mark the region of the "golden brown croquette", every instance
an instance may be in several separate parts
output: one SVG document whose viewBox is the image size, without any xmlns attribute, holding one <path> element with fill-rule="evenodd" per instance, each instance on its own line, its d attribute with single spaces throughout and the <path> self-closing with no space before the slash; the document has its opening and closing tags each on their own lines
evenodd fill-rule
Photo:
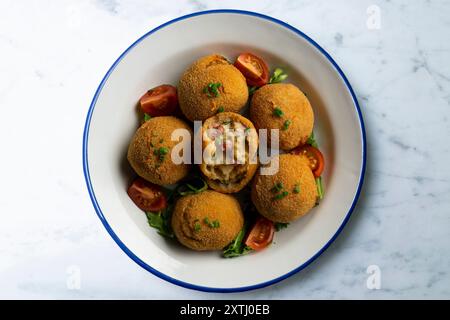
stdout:
<svg viewBox="0 0 450 320">
<path fill-rule="evenodd" d="M 295 85 L 280 83 L 266 85 L 257 90 L 253 95 L 250 108 L 250 118 L 257 129 L 268 129 L 268 135 L 270 138 L 270 129 L 279 129 L 279 139 L 280 149 L 285 150 L 290 150 L 305 143 L 312 132 L 314 123 L 314 116 L 312 108 L 308 99 Z"/>
<path fill-rule="evenodd" d="M 258 165 L 257 160 L 258 136 L 254 126 L 248 119 L 239 114 L 231 112 L 219 113 L 205 121 L 202 128 L 203 160 L 200 169 L 211 188 L 217 191 L 225 193 L 231 193 L 238 192 L 247 185 L 255 173 Z"/>
<path fill-rule="evenodd" d="M 184 115 L 191 121 L 198 120 L 204 120 L 216 114 L 219 110 L 237 112 L 245 106 L 248 100 L 248 90 L 245 78 L 238 69 L 231 64 L 221 55 L 214 54 L 200 58 L 185 71 L 181 77 L 178 86 L 178 96 L 180 107 Z"/>
<path fill-rule="evenodd" d="M 129 145 L 127 158 L 131 166 L 138 175 L 151 182 L 160 185 L 174 184 L 186 176 L 190 169 L 190 164 L 173 164 L 171 157 L 171 150 L 180 141 L 171 141 L 171 133 L 176 129 L 185 129 L 189 131 L 192 137 L 192 129 L 184 121 L 172 116 L 153 117 L 144 123 L 136 132 Z"/>
<path fill-rule="evenodd" d="M 239 203 L 234 197 L 216 192 L 211 190 L 207 190 L 198 194 L 184 196 L 177 201 L 173 212 L 171 224 L 175 235 L 181 244 L 191 249 L 199 251 L 214 250 L 220 250 L 232 242 L 243 227 L 244 218 Z"/>
<path fill-rule="evenodd" d="M 277 173 L 273 175 L 261 175 L 258 171 L 253 182 L 251 196 L 254 204 L 260 214 L 273 221 L 285 223 L 290 222 L 306 214 L 315 206 L 318 195 L 315 179 L 306 159 L 302 156 L 289 154 L 283 154 L 279 156 L 279 169 Z"/>
</svg>

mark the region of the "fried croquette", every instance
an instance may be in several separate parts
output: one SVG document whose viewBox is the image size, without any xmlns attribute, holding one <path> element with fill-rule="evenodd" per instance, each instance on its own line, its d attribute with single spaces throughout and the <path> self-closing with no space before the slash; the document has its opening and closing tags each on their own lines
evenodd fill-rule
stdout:
<svg viewBox="0 0 450 320">
<path fill-rule="evenodd" d="M 268 137 L 270 137 L 270 129 L 279 129 L 279 147 L 283 150 L 290 150 L 305 143 L 312 132 L 314 123 L 314 114 L 310 103 L 306 96 L 295 85 L 289 84 L 280 83 L 266 85 L 257 90 L 253 95 L 250 108 L 250 118 L 257 129 L 268 129 Z"/>
<path fill-rule="evenodd" d="M 219 110 L 226 111 L 237 112 L 245 106 L 248 100 L 248 89 L 245 78 L 240 71 L 231 64 L 221 55 L 214 54 L 207 56 L 201 58 L 191 65 L 182 75 L 178 85 L 178 96 L 180 107 L 184 115 L 191 121 L 198 120 L 204 120 L 216 114 Z"/>
<path fill-rule="evenodd" d="M 199 251 L 214 250 L 220 250 L 232 242 L 243 227 L 244 217 L 238 201 L 234 197 L 210 190 L 197 194 L 185 196 L 177 201 L 173 212 L 171 224 L 175 235 L 181 244 L 191 249 Z"/>
<path fill-rule="evenodd" d="M 180 142 L 178 141 L 171 141 L 172 132 L 177 129 L 187 129 L 191 135 L 193 134 L 192 129 L 184 121 L 172 116 L 153 117 L 144 123 L 136 132 L 129 145 L 127 157 L 131 166 L 138 175 L 150 182 L 160 185 L 174 184 L 186 176 L 190 169 L 190 165 L 185 163 L 177 164 L 173 163 L 171 156 L 172 148 Z M 182 157 L 182 150 L 180 154 Z"/>
<path fill-rule="evenodd" d="M 273 175 L 262 175 L 258 172 L 253 182 L 251 196 L 253 202 L 259 213 L 271 221 L 285 223 L 290 222 L 306 214 L 315 206 L 318 196 L 315 179 L 306 159 L 302 156 L 289 154 L 283 154 L 278 157 L 279 161 L 279 168 L 277 173 Z"/>
<path fill-rule="evenodd" d="M 207 119 L 204 123 L 202 129 L 203 159 L 200 169 L 211 188 L 217 191 L 225 193 L 232 193 L 237 192 L 244 188 L 252 178 L 256 171 L 258 165 L 257 160 L 258 136 L 252 123 L 246 118 L 237 113 L 229 112 L 224 112 Z"/>
</svg>

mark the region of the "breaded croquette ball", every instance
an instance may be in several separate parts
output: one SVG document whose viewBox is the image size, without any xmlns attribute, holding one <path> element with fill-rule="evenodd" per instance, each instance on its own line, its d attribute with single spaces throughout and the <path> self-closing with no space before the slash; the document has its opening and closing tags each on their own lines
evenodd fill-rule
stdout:
<svg viewBox="0 0 450 320">
<path fill-rule="evenodd" d="M 254 93 L 251 101 L 250 112 L 250 118 L 257 129 L 268 129 L 268 135 L 270 138 L 270 129 L 279 129 L 279 147 L 283 150 L 290 150 L 305 143 L 312 132 L 314 123 L 314 116 L 312 108 L 308 99 L 295 85 L 289 84 L 280 83 L 276 84 L 269 84 L 262 87 Z"/>
<path fill-rule="evenodd" d="M 259 213 L 268 219 L 277 222 L 288 223 L 306 214 L 315 206 L 318 195 L 315 179 L 306 159 L 301 155 L 283 154 L 279 156 L 279 168 L 277 173 L 273 175 L 262 175 L 258 172 L 253 182 L 251 196 L 253 202 Z"/>
<path fill-rule="evenodd" d="M 178 96 L 180 107 L 184 115 L 191 121 L 198 120 L 204 120 L 216 114 L 219 110 L 224 111 L 238 112 L 245 106 L 248 100 L 248 89 L 245 78 L 240 71 L 231 64 L 222 56 L 215 54 L 200 58 L 185 71 L 181 77 L 178 86 Z"/>
<path fill-rule="evenodd" d="M 258 165 L 257 161 L 258 135 L 252 123 L 246 118 L 237 113 L 229 112 L 224 112 L 207 119 L 204 123 L 202 129 L 203 159 L 200 169 L 206 179 L 209 186 L 214 190 L 225 193 L 232 193 L 237 192 L 244 188 L 252 178 L 256 171 Z"/>
<path fill-rule="evenodd" d="M 176 164 L 172 162 L 171 155 L 172 148 L 180 142 L 178 141 L 171 141 L 172 132 L 177 129 L 187 129 L 192 137 L 193 132 L 189 125 L 182 120 L 172 116 L 163 116 L 161 117 L 154 117 L 142 124 L 135 134 L 130 143 L 127 156 L 129 162 L 131 166 L 138 175 L 150 182 L 160 185 L 173 184 L 185 177 L 188 173 L 190 168 L 190 164 Z"/>
<path fill-rule="evenodd" d="M 234 240 L 243 227 L 244 220 L 242 211 L 238 202 L 234 197 L 213 191 L 209 190 L 197 194 L 185 196 L 177 201 L 173 212 L 171 224 L 175 235 L 181 244 L 191 249 L 199 251 L 214 250 L 221 250 Z"/>
</svg>

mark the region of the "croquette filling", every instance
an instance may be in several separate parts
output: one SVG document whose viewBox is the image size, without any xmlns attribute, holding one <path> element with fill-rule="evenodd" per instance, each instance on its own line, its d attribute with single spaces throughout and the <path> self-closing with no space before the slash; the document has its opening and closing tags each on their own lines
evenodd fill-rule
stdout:
<svg viewBox="0 0 450 320">
<path fill-rule="evenodd" d="M 204 154 L 206 165 L 206 170 L 210 179 L 216 180 L 221 183 L 226 185 L 239 182 L 246 176 L 249 165 L 249 129 L 244 125 L 238 121 L 234 121 L 230 119 L 226 119 L 220 121 L 214 122 L 206 131 L 203 138 L 207 145 L 205 149 Z"/>
</svg>

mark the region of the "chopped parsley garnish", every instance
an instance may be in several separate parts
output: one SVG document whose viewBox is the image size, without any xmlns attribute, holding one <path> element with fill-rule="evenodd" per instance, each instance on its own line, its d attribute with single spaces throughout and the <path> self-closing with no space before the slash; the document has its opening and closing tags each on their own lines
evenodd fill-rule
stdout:
<svg viewBox="0 0 450 320">
<path fill-rule="evenodd" d="M 244 131 L 244 132 L 246 135 L 249 131 L 250 133 L 250 128 L 246 128 Z"/>
<path fill-rule="evenodd" d="M 284 188 L 282 183 L 280 182 L 279 182 L 275 184 L 271 190 L 274 194 L 275 193 L 279 192 Z"/>
<path fill-rule="evenodd" d="M 144 114 L 144 122 L 145 122 L 151 119 L 152 118 L 149 114 L 145 113 Z"/>
<path fill-rule="evenodd" d="M 222 86 L 221 83 L 217 82 L 218 83 L 209 83 L 205 88 L 204 86 L 203 93 L 204 93 L 209 97 L 217 97 L 220 95 L 219 88 Z"/>
<path fill-rule="evenodd" d="M 225 112 L 224 111 L 224 107 L 222 106 L 220 106 L 217 111 L 219 113 Z"/>
<path fill-rule="evenodd" d="M 273 115 L 279 117 L 283 117 L 284 113 L 279 107 L 275 107 L 274 112 L 273 110 Z"/>
<path fill-rule="evenodd" d="M 278 83 L 283 81 L 289 76 L 280 68 L 276 68 L 273 73 L 269 80 L 269 84 Z"/>
<path fill-rule="evenodd" d="M 197 221 L 195 221 L 194 226 L 194 230 L 197 232 L 201 230 L 201 226 L 199 222 Z"/>
<path fill-rule="evenodd" d="M 286 191 L 284 191 L 280 193 L 273 197 L 273 200 L 280 200 L 287 196 L 289 193 Z"/>
<path fill-rule="evenodd" d="M 287 130 L 292 122 L 291 120 L 286 120 L 283 125 L 282 130 L 285 130 L 283 131 Z"/>
<path fill-rule="evenodd" d="M 289 223 L 284 223 L 276 222 L 274 225 L 275 229 L 277 232 L 288 227 Z"/>
<path fill-rule="evenodd" d="M 293 192 L 297 194 L 300 193 L 300 189 L 301 191 L 300 186 L 301 185 L 297 184 L 294 186 L 294 188 Z"/>
<path fill-rule="evenodd" d="M 160 162 L 162 162 L 165 158 L 165 157 L 169 152 L 169 148 L 165 147 L 161 147 L 159 148 L 154 150 L 154 155 L 158 156 Z"/>
<path fill-rule="evenodd" d="M 203 221 L 206 224 L 211 228 L 219 228 L 220 226 L 220 222 L 217 220 L 215 220 L 211 222 L 208 217 L 205 217 Z"/>
</svg>

